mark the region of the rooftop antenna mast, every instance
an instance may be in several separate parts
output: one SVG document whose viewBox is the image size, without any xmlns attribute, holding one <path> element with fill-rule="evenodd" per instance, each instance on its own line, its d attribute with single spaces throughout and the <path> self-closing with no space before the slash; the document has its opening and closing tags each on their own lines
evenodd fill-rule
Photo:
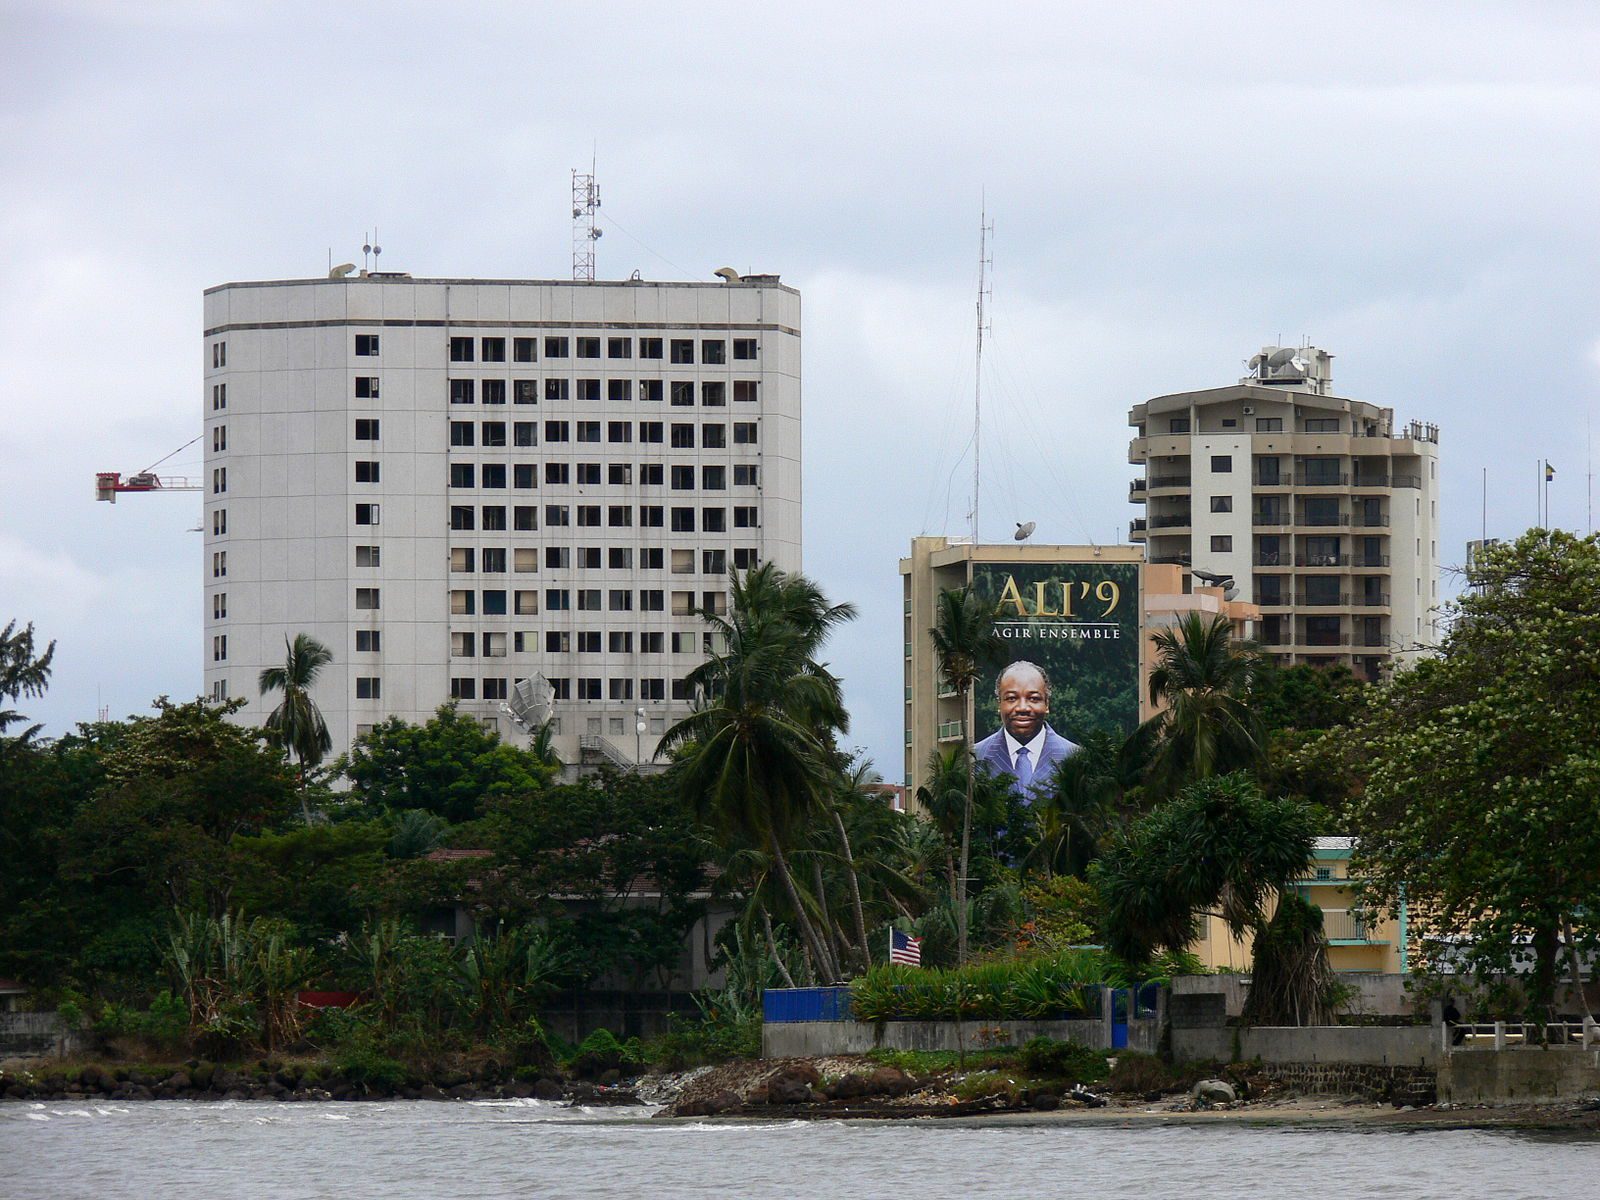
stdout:
<svg viewBox="0 0 1600 1200">
<path fill-rule="evenodd" d="M 992 288 L 989 282 L 989 275 L 993 265 L 990 244 L 994 231 L 993 222 L 987 219 L 986 206 L 980 214 L 980 242 L 979 281 L 976 308 L 976 337 L 973 450 L 974 458 L 971 521 L 972 544 L 977 545 L 979 538 L 980 465 L 981 437 L 981 376 L 984 334 L 991 331 L 986 313 L 986 300 L 992 299 Z"/>
<path fill-rule="evenodd" d="M 580 174 L 575 168 L 572 173 L 573 260 L 572 275 L 573 280 L 595 281 L 596 257 L 595 243 L 603 234 L 595 225 L 596 212 L 602 204 L 592 161 L 590 173 Z"/>
</svg>

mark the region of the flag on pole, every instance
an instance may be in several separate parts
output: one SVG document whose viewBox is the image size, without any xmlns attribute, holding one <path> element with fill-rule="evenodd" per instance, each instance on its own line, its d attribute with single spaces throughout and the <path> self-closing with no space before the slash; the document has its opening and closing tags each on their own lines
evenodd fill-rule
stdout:
<svg viewBox="0 0 1600 1200">
<path fill-rule="evenodd" d="M 1545 480 L 1547 483 L 1553 481 L 1555 474 L 1554 468 L 1546 460 L 1545 465 Z"/>
<path fill-rule="evenodd" d="M 920 967 L 922 939 L 899 931 L 891 927 L 889 962 Z"/>
</svg>

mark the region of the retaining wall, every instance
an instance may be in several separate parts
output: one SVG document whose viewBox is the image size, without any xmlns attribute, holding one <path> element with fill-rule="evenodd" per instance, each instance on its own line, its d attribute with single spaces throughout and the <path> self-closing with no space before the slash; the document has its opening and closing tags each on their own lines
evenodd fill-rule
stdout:
<svg viewBox="0 0 1600 1200">
<path fill-rule="evenodd" d="M 1334 1026 L 1297 1027 L 1253 1027 L 1213 1026 L 1197 1028 L 1180 1028 L 1175 1019 L 1172 1031 L 1172 1050 L 1175 1061 L 1229 1061 L 1258 1059 L 1267 1064 L 1337 1064 L 1386 1066 L 1403 1065 L 1436 1067 L 1442 1055 L 1437 1030 L 1426 1026 L 1394 1027 Z"/>
<path fill-rule="evenodd" d="M 0 1058 L 64 1057 L 79 1050 L 80 1035 L 69 1031 L 56 1012 L 0 1012 Z"/>
<path fill-rule="evenodd" d="M 806 1057 L 864 1053 L 876 1049 L 942 1051 L 974 1050 L 999 1046 L 1020 1046 L 1036 1036 L 1075 1042 L 1095 1048 L 1111 1048 L 1110 1024 L 1105 1020 L 1031 1021 L 890 1021 L 879 1023 L 835 1021 L 764 1023 L 762 1038 L 763 1057 Z M 1158 1032 L 1155 1021 L 1129 1022 L 1129 1047 L 1153 1051 Z"/>
<path fill-rule="evenodd" d="M 1600 1093 L 1600 1052 L 1573 1046 L 1515 1047 L 1499 1050 L 1458 1050 L 1444 1057 L 1438 1072 L 1438 1100 L 1458 1104 L 1532 1103 L 1575 1099 Z"/>
</svg>

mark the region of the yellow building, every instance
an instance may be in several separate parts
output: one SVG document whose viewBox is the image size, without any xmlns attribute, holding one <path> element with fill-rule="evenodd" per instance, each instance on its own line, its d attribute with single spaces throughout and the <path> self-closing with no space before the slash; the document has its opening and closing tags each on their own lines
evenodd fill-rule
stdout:
<svg viewBox="0 0 1600 1200">
<path fill-rule="evenodd" d="M 1323 910 L 1330 964 L 1337 973 L 1402 974 L 1408 970 L 1407 922 L 1403 901 L 1398 919 L 1385 919 L 1368 925 L 1353 910 L 1353 883 L 1349 869 L 1355 839 L 1348 837 L 1318 838 L 1310 873 L 1296 883 L 1297 894 Z M 1202 937 L 1189 948 L 1209 967 L 1248 972 L 1253 960 L 1249 940 L 1234 939 L 1219 916 L 1208 917 Z"/>
</svg>

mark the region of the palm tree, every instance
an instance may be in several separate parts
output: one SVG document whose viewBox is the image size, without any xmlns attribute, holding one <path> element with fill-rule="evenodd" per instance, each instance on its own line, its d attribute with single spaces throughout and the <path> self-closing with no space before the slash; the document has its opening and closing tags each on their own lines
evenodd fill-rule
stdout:
<svg viewBox="0 0 1600 1200">
<path fill-rule="evenodd" d="M 797 885 L 788 854 L 808 819 L 817 816 L 836 783 L 831 740 L 848 726 L 839 681 L 816 659 L 831 628 L 856 614 L 851 605 L 830 605 L 813 581 L 766 565 L 732 577 L 730 614 L 702 613 L 713 635 L 711 655 L 688 679 L 700 697 L 695 711 L 671 727 L 662 737 L 661 748 L 680 752 L 674 766 L 680 788 L 697 810 L 725 832 L 764 849 L 792 910 L 795 923 L 819 976 L 833 982 L 841 972 Z"/>
<path fill-rule="evenodd" d="M 958 964 L 964 964 L 967 958 L 968 932 L 966 896 L 970 848 L 975 765 L 973 758 L 971 692 L 984 665 L 999 650 L 1000 642 L 994 627 L 994 609 L 968 587 L 941 591 L 936 607 L 936 623 L 931 631 L 939 672 L 947 686 L 956 692 L 961 707 L 966 783 L 955 908 L 958 926 Z"/>
<path fill-rule="evenodd" d="M 302 632 L 291 643 L 286 635 L 286 659 L 283 666 L 264 668 L 259 675 L 259 689 L 262 696 L 281 690 L 283 698 L 263 724 L 269 742 L 294 755 L 298 761 L 302 811 L 306 822 L 311 822 L 305 793 L 306 769 L 318 765 L 332 747 L 331 738 L 319 709 L 311 699 L 310 691 L 322 669 L 334 660 L 332 652 L 316 639 Z"/>
<path fill-rule="evenodd" d="M 1208 618 L 1191 611 L 1174 626 L 1154 636 L 1157 664 L 1148 681 L 1150 701 L 1167 706 L 1147 723 L 1157 741 L 1150 776 L 1156 790 L 1170 795 L 1184 784 L 1256 765 L 1263 753 L 1264 733 L 1251 701 L 1264 660 L 1254 643 L 1234 641 L 1230 620 L 1220 615 Z"/>
</svg>

